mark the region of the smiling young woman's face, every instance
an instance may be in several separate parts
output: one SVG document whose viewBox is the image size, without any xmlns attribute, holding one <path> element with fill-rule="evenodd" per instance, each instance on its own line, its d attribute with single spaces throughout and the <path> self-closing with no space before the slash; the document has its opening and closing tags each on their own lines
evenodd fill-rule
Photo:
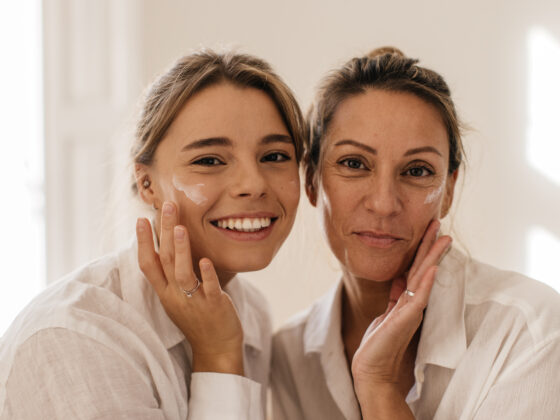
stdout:
<svg viewBox="0 0 560 420">
<path fill-rule="evenodd" d="M 322 213 L 324 227 L 331 248 L 347 273 L 357 277 L 378 281 L 386 281 L 404 273 L 411 263 L 421 239 L 430 221 L 444 216 L 451 204 L 456 174 L 448 174 L 449 147 L 446 129 L 436 108 L 413 94 L 370 89 L 363 94 L 351 96 L 339 105 L 330 124 L 323 146 L 320 165 L 315 184 L 317 203 Z"/>
<path fill-rule="evenodd" d="M 288 234 L 293 224 L 300 195 L 298 167 L 292 139 L 274 102 L 262 91 L 251 88 L 243 88 L 224 82 L 206 88 L 196 94 L 188 101 L 174 120 L 156 152 L 154 163 L 146 169 L 152 182 L 155 202 L 172 201 L 178 206 L 180 223 L 186 226 L 190 237 L 193 260 L 196 264 L 200 258 L 207 257 L 212 260 L 219 275 L 230 275 L 238 272 L 258 270 L 268 265 Z"/>
</svg>

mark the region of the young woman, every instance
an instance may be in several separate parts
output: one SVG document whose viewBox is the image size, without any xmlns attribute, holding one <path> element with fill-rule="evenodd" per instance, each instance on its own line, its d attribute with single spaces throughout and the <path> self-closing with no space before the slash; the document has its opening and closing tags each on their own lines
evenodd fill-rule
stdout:
<svg viewBox="0 0 560 420">
<path fill-rule="evenodd" d="M 298 163 L 301 155 L 304 123 L 293 94 L 264 61 L 250 56 L 202 51 L 182 58 L 156 81 L 146 96 L 133 150 L 135 187 L 142 200 L 155 208 L 154 229 L 146 219 L 137 220 L 137 240 L 117 255 L 107 256 L 80 269 L 44 291 L 19 315 L 0 343 L 0 419 L 72 418 L 199 419 L 262 419 L 269 371 L 271 326 L 261 295 L 235 275 L 239 272 L 257 270 L 269 264 L 292 227 L 299 198 Z M 138 261 L 153 283 L 152 287 L 139 268 Z M 159 299 L 165 304 L 179 309 L 166 312 Z"/>
<path fill-rule="evenodd" d="M 375 50 L 371 55 L 353 59 L 329 75 L 322 84 L 310 119 L 311 135 L 305 160 L 307 193 L 311 203 L 319 208 L 331 250 L 340 262 L 343 278 L 333 290 L 304 313 L 296 317 L 276 334 L 273 343 L 272 390 L 275 420 L 325 419 L 501 419 L 556 418 L 560 410 L 558 367 L 560 363 L 560 300 L 553 290 L 535 281 L 476 262 L 454 249 L 447 253 L 436 272 L 434 265 L 450 244 L 450 237 L 436 238 L 439 222 L 449 211 L 462 158 L 459 124 L 448 86 L 440 75 L 423 67 L 393 48 Z"/>
</svg>

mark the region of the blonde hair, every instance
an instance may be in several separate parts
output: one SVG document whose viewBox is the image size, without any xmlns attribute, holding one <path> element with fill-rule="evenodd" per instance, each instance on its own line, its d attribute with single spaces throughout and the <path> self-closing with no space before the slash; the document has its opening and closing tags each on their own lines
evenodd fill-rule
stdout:
<svg viewBox="0 0 560 420">
<path fill-rule="evenodd" d="M 446 126 L 450 148 L 449 159 L 449 173 L 452 173 L 460 167 L 464 154 L 461 136 L 461 125 L 456 113 L 449 88 L 442 76 L 434 71 L 418 65 L 418 60 L 406 57 L 401 51 L 393 47 L 383 47 L 374 50 L 365 56 L 351 59 L 340 68 L 333 71 L 325 78 L 319 87 L 315 102 L 308 115 L 309 134 L 304 161 L 308 179 L 318 168 L 321 150 L 321 143 L 338 106 L 342 101 L 350 96 L 363 93 L 369 88 L 400 92 L 407 92 L 415 95 L 436 107 Z"/>
<path fill-rule="evenodd" d="M 266 93 L 276 105 L 291 136 L 294 143 L 296 158 L 299 163 L 302 156 L 306 132 L 304 119 L 299 106 L 291 90 L 272 69 L 270 65 L 263 60 L 250 55 L 229 52 L 221 54 L 208 49 L 204 49 L 181 58 L 152 84 L 144 99 L 140 118 L 137 124 L 134 142 L 131 153 L 133 162 L 148 165 L 152 164 L 156 150 L 176 116 L 188 100 L 196 93 L 209 86 L 225 82 L 240 86 L 258 89 Z M 131 188 L 137 193 L 136 182 Z"/>
</svg>

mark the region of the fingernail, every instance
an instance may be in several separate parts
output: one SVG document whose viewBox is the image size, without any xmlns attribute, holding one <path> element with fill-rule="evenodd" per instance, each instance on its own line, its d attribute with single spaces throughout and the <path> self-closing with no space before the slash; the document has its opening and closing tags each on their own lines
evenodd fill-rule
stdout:
<svg viewBox="0 0 560 420">
<path fill-rule="evenodd" d="M 209 261 L 205 260 L 201 260 L 203 261 L 200 261 L 200 266 L 201 270 L 202 270 L 206 271 L 210 269 L 211 265 L 210 265 Z"/>
<path fill-rule="evenodd" d="M 174 229 L 174 235 L 176 240 L 179 241 L 183 241 L 185 238 L 185 233 L 184 229 L 178 226 L 177 225 Z"/>
<path fill-rule="evenodd" d="M 163 205 L 162 209 L 164 214 L 167 215 L 172 215 L 173 213 L 173 206 L 171 203 L 167 202 L 166 201 Z"/>
<path fill-rule="evenodd" d="M 146 229 L 145 223 L 143 219 L 141 218 L 137 218 L 137 222 L 136 227 L 139 233 L 140 232 L 144 232 Z"/>
</svg>

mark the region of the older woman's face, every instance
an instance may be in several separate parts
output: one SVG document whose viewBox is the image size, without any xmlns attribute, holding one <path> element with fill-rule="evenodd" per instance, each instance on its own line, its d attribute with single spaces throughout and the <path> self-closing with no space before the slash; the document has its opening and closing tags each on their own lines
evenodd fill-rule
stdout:
<svg viewBox="0 0 560 420">
<path fill-rule="evenodd" d="M 318 207 L 322 212 L 324 227 L 332 250 L 341 263 L 345 271 L 355 276 L 376 281 L 387 281 L 405 272 L 410 265 L 420 241 L 430 221 L 444 216 L 451 204 L 456 174 L 448 175 L 449 144 L 445 126 L 436 108 L 413 94 L 370 89 L 365 93 L 352 96 L 340 104 L 331 122 L 323 147 L 319 171 L 314 182 Z"/>
</svg>

